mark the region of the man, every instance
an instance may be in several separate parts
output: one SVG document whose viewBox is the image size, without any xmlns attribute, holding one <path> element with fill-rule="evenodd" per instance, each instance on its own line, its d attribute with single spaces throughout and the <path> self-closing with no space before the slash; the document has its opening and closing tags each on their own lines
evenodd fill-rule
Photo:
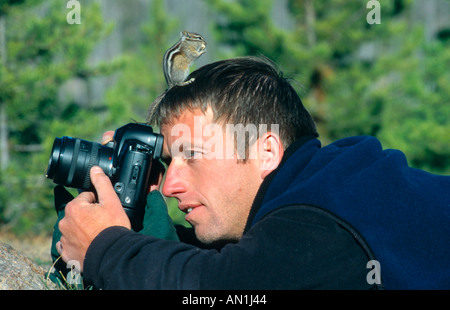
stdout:
<svg viewBox="0 0 450 310">
<path fill-rule="evenodd" d="M 97 193 L 84 192 L 67 204 L 64 217 L 59 225 L 62 235 L 57 247 L 64 261 L 79 261 L 85 280 L 96 288 L 113 289 L 368 289 L 385 287 L 389 289 L 422 288 L 450 288 L 449 227 L 450 177 L 434 175 L 408 167 L 404 155 L 398 150 L 382 150 L 379 141 L 371 137 L 354 137 L 341 140 L 322 148 L 312 119 L 288 81 L 267 61 L 250 57 L 225 60 L 204 66 L 191 74 L 192 83 L 170 89 L 150 116 L 150 123 L 159 125 L 164 136 L 164 160 L 168 166 L 162 188 L 163 195 L 176 198 L 192 229 L 177 227 L 179 241 L 167 240 L 133 232 L 108 177 L 97 166 L 91 169 L 91 179 Z"/>
</svg>

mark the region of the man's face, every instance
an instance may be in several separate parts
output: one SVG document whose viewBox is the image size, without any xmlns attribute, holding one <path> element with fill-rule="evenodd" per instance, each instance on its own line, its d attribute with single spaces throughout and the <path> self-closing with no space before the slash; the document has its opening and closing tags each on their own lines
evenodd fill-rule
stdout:
<svg viewBox="0 0 450 310">
<path fill-rule="evenodd" d="M 252 203 L 263 179 L 258 159 L 249 159 L 245 162 L 238 161 L 236 155 L 229 155 L 235 153 L 234 143 L 230 143 L 226 133 L 220 126 L 212 124 L 213 116 L 211 110 L 204 114 L 199 110 L 194 111 L 186 111 L 178 118 L 167 124 L 161 126 L 161 132 L 164 136 L 164 144 L 163 157 L 169 164 L 162 191 L 165 196 L 174 197 L 178 200 L 178 207 L 187 214 L 185 218 L 194 228 L 197 238 L 204 243 L 209 243 L 220 240 L 238 240 L 242 235 Z M 219 133 L 218 127 L 222 130 L 222 134 Z M 251 148 L 257 148 L 255 143 Z"/>
</svg>

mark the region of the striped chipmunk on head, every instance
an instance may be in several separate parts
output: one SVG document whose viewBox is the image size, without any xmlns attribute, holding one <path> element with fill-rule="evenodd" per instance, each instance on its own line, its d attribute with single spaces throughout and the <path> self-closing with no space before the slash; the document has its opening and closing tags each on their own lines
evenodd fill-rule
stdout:
<svg viewBox="0 0 450 310">
<path fill-rule="evenodd" d="M 192 78 L 188 81 L 185 81 L 190 72 L 190 68 L 197 59 L 206 52 L 206 46 L 207 44 L 204 38 L 199 34 L 192 32 L 184 31 L 180 33 L 180 39 L 171 47 L 166 51 L 163 57 L 163 72 L 168 88 L 157 97 L 152 103 L 146 118 L 147 122 L 151 122 L 152 115 L 169 89 L 175 86 L 183 86 L 191 83 L 196 79 Z"/>
<path fill-rule="evenodd" d="M 180 39 L 170 48 L 165 53 L 163 59 L 163 70 L 167 85 L 168 85 L 169 89 L 175 86 L 183 86 L 193 82 L 193 78 L 186 82 L 191 65 L 202 55 L 206 52 L 206 46 L 207 44 L 204 38 L 199 34 L 192 32 L 184 31 L 180 33 Z"/>
</svg>

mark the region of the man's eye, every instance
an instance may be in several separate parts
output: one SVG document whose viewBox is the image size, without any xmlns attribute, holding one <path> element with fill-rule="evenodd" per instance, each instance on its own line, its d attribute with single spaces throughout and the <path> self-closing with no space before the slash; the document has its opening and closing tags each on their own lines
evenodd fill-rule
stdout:
<svg viewBox="0 0 450 310">
<path fill-rule="evenodd" d="M 200 151 L 188 150 L 184 152 L 184 155 L 185 159 L 200 159 L 202 157 L 202 153 Z"/>
</svg>

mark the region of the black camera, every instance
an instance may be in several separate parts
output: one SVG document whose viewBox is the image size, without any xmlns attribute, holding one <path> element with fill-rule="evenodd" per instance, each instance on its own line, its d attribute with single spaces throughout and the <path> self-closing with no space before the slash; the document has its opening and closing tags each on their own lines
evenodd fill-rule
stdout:
<svg viewBox="0 0 450 310">
<path fill-rule="evenodd" d="M 76 138 L 69 137 L 55 138 L 47 171 L 46 177 L 52 179 L 54 183 L 83 190 L 93 190 L 90 178 L 90 168 L 99 165 L 111 180 L 115 190 L 130 220 L 132 227 L 136 232 L 142 229 L 142 223 L 146 202 L 146 197 L 149 189 L 150 175 L 153 160 L 158 160 L 161 156 L 163 145 L 163 135 L 154 133 L 152 127 L 144 124 L 130 123 L 116 130 L 113 142 L 103 145 Z"/>
</svg>

